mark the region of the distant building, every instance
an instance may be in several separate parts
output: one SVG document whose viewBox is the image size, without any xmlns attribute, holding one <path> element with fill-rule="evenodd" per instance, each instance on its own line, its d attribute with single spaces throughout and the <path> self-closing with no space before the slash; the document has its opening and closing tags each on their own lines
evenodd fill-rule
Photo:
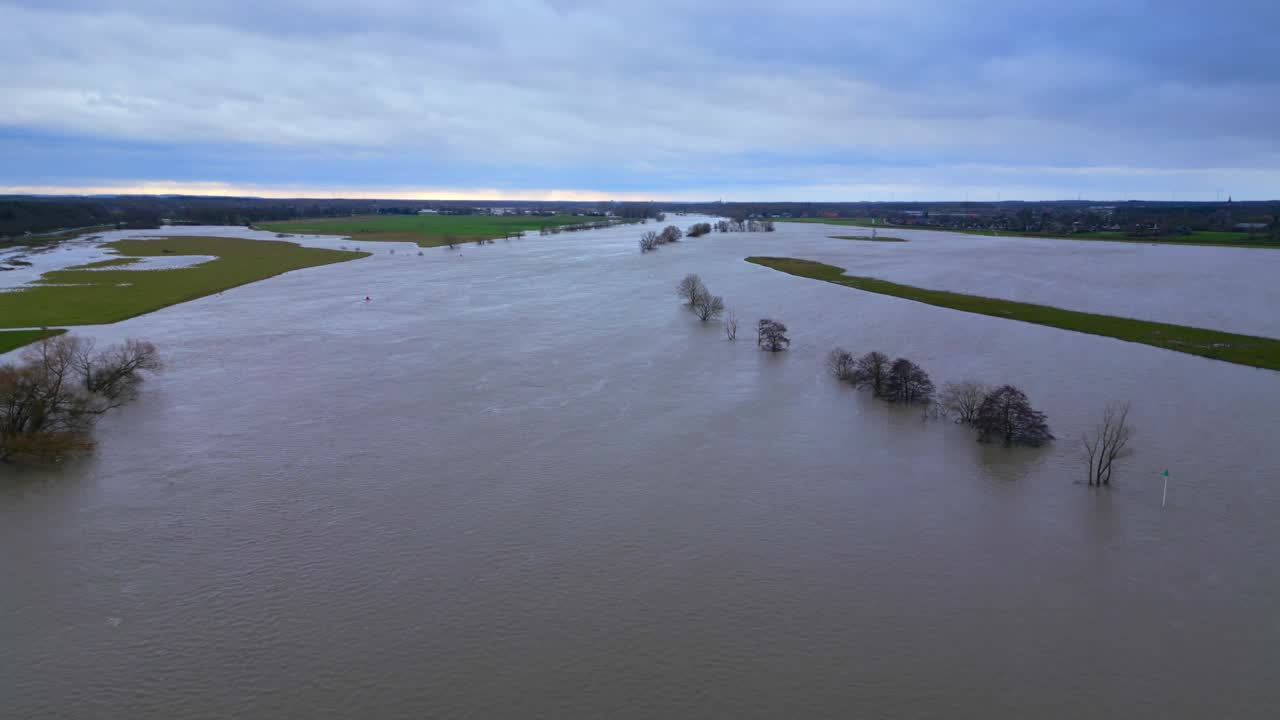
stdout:
<svg viewBox="0 0 1280 720">
<path fill-rule="evenodd" d="M 1247 231 L 1262 230 L 1267 228 L 1267 223 L 1247 222 L 1243 222 L 1234 224 L 1234 229 L 1238 231 Z"/>
</svg>

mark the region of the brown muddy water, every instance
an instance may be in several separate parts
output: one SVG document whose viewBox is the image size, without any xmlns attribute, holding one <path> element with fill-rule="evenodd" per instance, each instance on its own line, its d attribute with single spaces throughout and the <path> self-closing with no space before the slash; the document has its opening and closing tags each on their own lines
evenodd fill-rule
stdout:
<svg viewBox="0 0 1280 720">
<path fill-rule="evenodd" d="M 1280 704 L 1280 375 L 1134 344 L 943 309 L 789 276 L 741 261 L 748 254 L 800 255 L 891 280 L 1280 337 L 1280 252 L 982 238 L 920 232 L 895 245 L 826 239 L 849 229 L 787 225 L 771 235 L 714 235 L 640 255 L 634 228 L 521 239 L 453 251 L 367 243 L 373 258 L 286 275 L 83 334 L 152 339 L 169 361 L 138 402 L 99 424 L 97 453 L 53 468 L 0 468 L 0 718 L 841 717 L 1273 717 Z M 824 376 L 821 357 L 834 345 L 912 357 L 941 382 L 968 378 L 1019 384 L 1048 415 L 1060 441 L 1041 450 L 980 446 L 965 429 L 881 404 Z M 1136 449 L 1107 491 L 1083 486 L 1077 439 L 1111 399 L 1132 401 Z M 737 312 L 745 328 L 736 344 L 681 309 L 672 287 L 694 271 Z M 776 356 L 757 351 L 748 325 L 767 315 L 791 327 L 794 349 Z M 1171 473 L 1168 507 L 1160 508 L 1162 469 Z"/>
</svg>

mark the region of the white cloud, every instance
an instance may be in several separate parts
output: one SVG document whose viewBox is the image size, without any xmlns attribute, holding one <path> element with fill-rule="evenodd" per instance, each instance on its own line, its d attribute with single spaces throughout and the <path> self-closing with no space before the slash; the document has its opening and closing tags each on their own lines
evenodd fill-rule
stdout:
<svg viewBox="0 0 1280 720">
<path fill-rule="evenodd" d="M 677 178 L 688 187 L 721 187 L 744 181 L 763 187 L 771 174 L 802 187 L 858 185 L 863 173 L 917 165 L 920 187 L 939 183 L 955 165 L 1173 168 L 1185 174 L 1203 168 L 1275 169 L 1280 158 L 1271 133 L 1280 113 L 1274 82 L 1193 79 L 1151 61 L 1141 34 L 1128 46 L 1074 44 L 1107 28 L 1109 5 L 1092 0 L 1035 15 L 1018 3 L 890 2 L 650 2 L 535 0 L 420 3 L 400 0 L 177 3 L 148 0 L 114 3 L 110 10 L 74 0 L 6 4 L 0 0 L 1 125 L 122 140 L 288 147 L 403 152 L 424 162 L 547 169 L 607 165 L 661 189 Z M 1114 11 L 1121 27 L 1157 32 L 1172 9 L 1156 19 Z M 838 177 L 795 177 L 814 171 Z"/>
</svg>

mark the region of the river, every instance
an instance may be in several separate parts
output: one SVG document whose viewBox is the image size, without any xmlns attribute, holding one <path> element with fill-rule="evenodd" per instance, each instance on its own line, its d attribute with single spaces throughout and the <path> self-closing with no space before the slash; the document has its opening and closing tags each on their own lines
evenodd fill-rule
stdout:
<svg viewBox="0 0 1280 720">
<path fill-rule="evenodd" d="M 363 242 L 372 258 L 295 272 L 84 333 L 106 341 L 139 336 L 157 343 L 169 365 L 134 404 L 99 423 L 95 454 L 52 467 L 0 467 L 0 638 L 0 716 L 17 718 L 418 717 L 1233 717 L 1270 717 L 1280 705 L 1280 374 L 1103 338 L 953 311 L 791 276 L 743 262 L 748 254 L 804 256 L 886 279 L 1122 315 L 1280 337 L 1280 252 L 991 238 L 896 230 L 909 244 L 830 240 L 862 229 L 781 224 L 776 234 L 712 234 L 640 255 L 633 227 L 433 249 Z M 980 446 L 966 429 L 876 401 L 825 376 L 821 359 L 835 345 L 911 357 L 941 382 L 970 378 L 1024 387 L 1060 439 L 1042 450 Z M 1111 399 L 1131 401 L 1136 448 L 1105 491 L 1084 487 L 1077 440 Z M 743 321 L 737 343 L 681 308 L 673 287 L 686 272 L 697 272 Z M 776 355 L 757 351 L 750 325 L 767 315 L 790 326 L 793 349 Z M 246 235 L 245 229 L 180 228 L 169 232 Z M 1160 471 L 1170 470 L 1168 505 L 1162 509 Z"/>
</svg>

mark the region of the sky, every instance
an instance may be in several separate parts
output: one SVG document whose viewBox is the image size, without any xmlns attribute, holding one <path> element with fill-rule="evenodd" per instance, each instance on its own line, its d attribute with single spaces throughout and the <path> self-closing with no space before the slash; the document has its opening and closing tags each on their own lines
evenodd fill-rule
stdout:
<svg viewBox="0 0 1280 720">
<path fill-rule="evenodd" d="M 174 193 L 308 197 L 882 201 L 889 200 L 1193 199 L 1280 199 L 1280 1 L 1018 0 L 736 0 L 723 2 L 671 0 L 202 0 L 0 0 L 0 193 Z"/>
</svg>

